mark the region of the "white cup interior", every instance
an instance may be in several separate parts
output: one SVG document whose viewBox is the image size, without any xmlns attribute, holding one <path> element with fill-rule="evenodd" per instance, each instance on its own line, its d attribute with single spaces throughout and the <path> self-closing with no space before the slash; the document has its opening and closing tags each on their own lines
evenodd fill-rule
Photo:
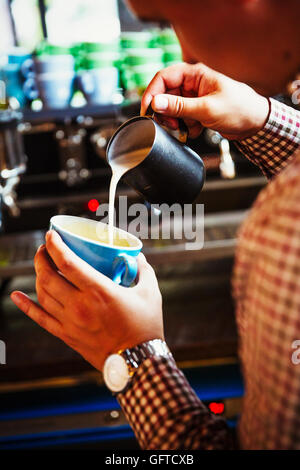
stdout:
<svg viewBox="0 0 300 470">
<path fill-rule="evenodd" d="M 58 215 L 51 218 L 50 223 L 55 227 L 75 237 L 92 243 L 109 246 L 107 242 L 108 232 L 108 224 L 107 224 L 93 220 L 80 217 L 64 215 Z M 124 240 L 129 244 L 124 247 L 128 250 L 142 249 L 142 242 L 135 236 L 121 229 L 114 227 L 114 237 L 121 241 Z M 119 249 L 123 247 L 117 243 L 113 246 Z"/>
</svg>

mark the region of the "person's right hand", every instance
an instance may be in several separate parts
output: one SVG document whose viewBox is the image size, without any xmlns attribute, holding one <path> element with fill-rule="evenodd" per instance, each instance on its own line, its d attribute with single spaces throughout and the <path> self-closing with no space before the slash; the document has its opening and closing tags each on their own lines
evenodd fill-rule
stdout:
<svg viewBox="0 0 300 470">
<path fill-rule="evenodd" d="M 269 103 L 268 99 L 258 94 L 247 85 L 236 81 L 201 64 L 194 64 L 180 63 L 164 69 L 157 73 L 148 86 L 143 96 L 141 104 L 141 115 L 145 115 L 149 105 L 151 104 L 153 111 L 158 114 L 161 122 L 174 130 L 178 127 L 177 118 L 183 118 L 188 126 L 190 137 L 194 138 L 198 136 L 204 127 L 217 131 L 226 138 L 240 140 L 253 135 L 265 126 L 269 114 Z"/>
</svg>

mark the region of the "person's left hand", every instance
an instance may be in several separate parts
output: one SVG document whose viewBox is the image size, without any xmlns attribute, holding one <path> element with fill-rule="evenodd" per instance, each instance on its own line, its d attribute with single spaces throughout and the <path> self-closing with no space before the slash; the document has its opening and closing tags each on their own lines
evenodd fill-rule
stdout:
<svg viewBox="0 0 300 470">
<path fill-rule="evenodd" d="M 139 280 L 134 287 L 128 288 L 120 286 L 104 275 L 94 269 L 69 249 L 55 231 L 49 231 L 46 236 L 46 245 L 42 245 L 38 250 L 35 257 L 36 287 L 39 305 L 34 302 L 25 294 L 19 291 L 11 293 L 11 299 L 21 310 L 49 332 L 58 337 L 79 353 L 98 370 L 102 370 L 104 362 L 107 356 L 120 350 L 132 347 L 142 342 L 157 338 L 163 339 L 163 328 L 161 296 L 154 270 L 147 262 L 143 254 L 138 255 Z"/>
</svg>

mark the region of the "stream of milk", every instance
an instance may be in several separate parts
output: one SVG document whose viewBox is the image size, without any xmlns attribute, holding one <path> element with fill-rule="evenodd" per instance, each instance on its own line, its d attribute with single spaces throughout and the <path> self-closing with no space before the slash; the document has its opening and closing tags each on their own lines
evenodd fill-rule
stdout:
<svg viewBox="0 0 300 470">
<path fill-rule="evenodd" d="M 110 160 L 109 162 L 112 171 L 112 175 L 110 183 L 109 194 L 109 244 L 113 246 L 114 240 L 113 232 L 114 226 L 114 211 L 116 191 L 117 186 L 119 181 L 124 174 L 129 170 L 135 167 L 144 160 L 145 156 L 147 156 L 150 151 L 150 147 L 136 150 L 122 154 Z"/>
</svg>

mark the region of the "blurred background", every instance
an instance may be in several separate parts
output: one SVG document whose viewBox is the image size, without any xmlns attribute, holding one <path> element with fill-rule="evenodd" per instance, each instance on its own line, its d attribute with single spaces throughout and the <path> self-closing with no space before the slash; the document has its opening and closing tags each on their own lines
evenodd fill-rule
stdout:
<svg viewBox="0 0 300 470">
<path fill-rule="evenodd" d="M 171 29 L 160 29 L 154 24 L 146 29 L 129 12 L 123 2 L 99 0 L 60 2 L 56 0 L 40 1 L 1 0 L 1 50 L 1 78 L 5 82 L 8 101 L 10 106 L 15 109 L 20 107 L 34 110 L 63 108 L 68 106 L 79 107 L 86 105 L 109 104 L 120 104 L 124 99 L 137 100 L 147 84 L 158 70 L 181 60 L 181 51 L 176 37 Z M 53 90 L 60 88 L 59 97 Z"/>
<path fill-rule="evenodd" d="M 36 249 L 43 241 L 51 216 L 58 214 L 70 214 L 94 218 L 98 205 L 108 201 L 108 190 L 111 173 L 105 159 L 107 142 L 120 124 L 138 113 L 142 93 L 154 74 L 164 67 L 181 61 L 181 50 L 173 30 L 165 24 L 142 24 L 130 13 L 122 0 L 0 0 L 0 222 L 0 339 L 6 343 L 6 364 L 0 364 L 0 449 L 18 448 L 137 448 L 137 443 L 116 401 L 104 387 L 101 374 L 97 372 L 76 353 L 36 325 L 13 306 L 8 295 L 14 289 L 21 289 L 35 299 L 33 259 Z M 166 339 L 179 365 L 185 372 L 196 391 L 214 413 L 224 415 L 234 430 L 239 412 L 243 388 L 237 357 L 237 339 L 230 283 L 237 231 L 252 203 L 266 181 L 257 168 L 240 155 L 235 147 L 215 132 L 205 131 L 198 140 L 187 142 L 204 160 L 208 178 L 197 202 L 205 204 L 205 244 L 202 250 L 186 249 L 185 240 L 147 240 L 144 250 L 148 260 L 155 268 L 163 295 Z M 140 197 L 121 181 L 117 195 L 127 195 L 130 202 L 141 201 Z"/>
</svg>

